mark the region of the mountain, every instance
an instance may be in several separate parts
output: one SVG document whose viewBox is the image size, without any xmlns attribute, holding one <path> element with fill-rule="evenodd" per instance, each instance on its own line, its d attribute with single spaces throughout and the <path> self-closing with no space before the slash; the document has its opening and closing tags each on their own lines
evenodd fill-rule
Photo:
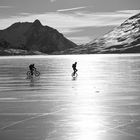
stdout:
<svg viewBox="0 0 140 140">
<path fill-rule="evenodd" d="M 47 26 L 43 26 L 40 22 L 39 20 L 36 20 L 32 23 L 27 22 L 21 23 L 19 22 L 12 25 L 6 29 L 4 30 L 0 30 L 0 55 L 17 55 L 22 54 L 20 55 L 33 54 L 85 54 L 106 53 L 140 53 L 140 13 L 131 17 L 125 21 L 119 26 L 115 28 L 110 32 L 101 37 L 90 42 L 86 44 L 80 45 L 79 46 L 67 39 L 60 33 L 57 30 Z"/>
<path fill-rule="evenodd" d="M 117 27 L 112 31 L 107 34 L 101 38 L 94 41 L 88 44 L 88 47 L 95 47 L 94 50 L 94 52 L 103 53 L 140 53 L 140 13 L 136 15 L 131 17 L 124 22 L 119 26 Z"/>
<path fill-rule="evenodd" d="M 12 55 L 25 54 L 23 55 L 30 54 L 51 54 L 56 51 L 58 52 L 62 51 L 66 49 L 73 48 L 77 47 L 77 45 L 71 41 L 67 39 L 60 33 L 55 29 L 52 28 L 48 26 L 43 26 L 40 22 L 39 20 L 36 20 L 32 23 L 26 22 L 22 23 L 18 22 L 19 23 L 15 23 L 6 29 L 2 30 L 0 30 L 0 55 Z"/>
<path fill-rule="evenodd" d="M 64 52 L 65 53 L 70 53 L 80 54 L 85 53 L 83 54 L 106 53 L 140 53 L 140 13 L 131 17 L 125 21 L 119 26 L 115 28 L 110 32 L 109 33 L 104 35 L 104 36 L 92 41 L 88 43 L 75 48 L 70 49 Z"/>
</svg>

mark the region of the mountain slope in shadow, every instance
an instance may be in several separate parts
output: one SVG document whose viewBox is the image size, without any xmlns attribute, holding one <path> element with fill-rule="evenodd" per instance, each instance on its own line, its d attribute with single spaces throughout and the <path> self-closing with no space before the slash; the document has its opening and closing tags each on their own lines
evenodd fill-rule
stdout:
<svg viewBox="0 0 140 140">
<path fill-rule="evenodd" d="M 52 28 L 48 26 L 43 26 L 40 22 L 39 20 L 36 20 L 32 23 L 27 22 L 21 23 L 19 22 L 12 25 L 6 29 L 2 30 L 0 30 L 0 55 L 6 55 L 31 54 L 51 54 L 56 51 L 62 51 L 70 48 L 74 48 L 78 46 L 77 45 L 63 36 L 63 34 L 59 33 L 57 30 Z"/>
</svg>

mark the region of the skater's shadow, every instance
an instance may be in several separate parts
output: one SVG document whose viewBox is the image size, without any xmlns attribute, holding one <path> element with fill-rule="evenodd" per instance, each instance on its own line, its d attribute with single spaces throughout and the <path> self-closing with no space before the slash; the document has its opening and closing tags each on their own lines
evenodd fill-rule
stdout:
<svg viewBox="0 0 140 140">
<path fill-rule="evenodd" d="M 39 80 L 39 77 L 35 77 L 32 76 L 25 78 L 30 81 L 29 82 L 30 87 L 36 86 L 35 85 L 36 81 Z"/>
<path fill-rule="evenodd" d="M 31 77 L 30 80 L 30 87 L 33 87 L 35 85 L 35 81 L 33 77 Z"/>
<path fill-rule="evenodd" d="M 77 77 L 72 77 L 72 81 L 76 81 L 77 79 Z"/>
</svg>

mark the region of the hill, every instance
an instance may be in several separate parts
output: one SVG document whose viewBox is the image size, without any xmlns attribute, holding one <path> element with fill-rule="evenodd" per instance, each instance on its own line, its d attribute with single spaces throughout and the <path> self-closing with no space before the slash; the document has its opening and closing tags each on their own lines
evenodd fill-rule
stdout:
<svg viewBox="0 0 140 140">
<path fill-rule="evenodd" d="M 133 16 L 131 17 L 125 21 L 119 26 L 115 28 L 110 32 L 104 35 L 104 36 L 92 41 L 88 43 L 75 48 L 72 48 L 66 51 L 64 51 L 64 53 L 75 54 L 86 54 L 103 53 L 140 53 L 140 13 Z"/>
<path fill-rule="evenodd" d="M 2 30 L 0 30 L 0 55 L 15 55 L 38 54 L 51 54 L 56 51 L 62 51 L 71 48 L 75 48 L 77 45 L 63 36 L 63 34 L 59 33 L 57 30 L 52 28 L 48 26 L 43 26 L 40 22 L 39 20 L 36 20 L 32 23 L 26 22 L 22 23 L 18 22 L 19 23 L 15 23 L 6 29 Z"/>
</svg>

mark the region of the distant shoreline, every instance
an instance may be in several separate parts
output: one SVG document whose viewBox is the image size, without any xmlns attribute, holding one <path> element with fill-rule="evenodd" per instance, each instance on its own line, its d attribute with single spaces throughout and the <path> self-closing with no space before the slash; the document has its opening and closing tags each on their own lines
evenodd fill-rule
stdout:
<svg viewBox="0 0 140 140">
<path fill-rule="evenodd" d="M 140 56 L 140 53 L 122 53 L 120 54 L 70 54 L 56 55 L 14 55 L 4 56 L 0 56 L 0 59 L 8 59 L 13 58 L 11 59 L 22 58 L 45 58 L 49 57 L 47 58 L 52 57 L 57 57 L 55 58 L 61 57 L 59 58 L 66 57 L 71 57 L 71 56 L 75 57 L 79 57 L 82 56 L 80 57 L 85 56 L 83 57 L 88 56 L 88 57 L 93 56 L 100 56 L 98 57 L 102 56 L 106 56 L 110 57 L 114 56 L 118 56 L 118 55 L 123 57 L 124 56 Z"/>
</svg>

